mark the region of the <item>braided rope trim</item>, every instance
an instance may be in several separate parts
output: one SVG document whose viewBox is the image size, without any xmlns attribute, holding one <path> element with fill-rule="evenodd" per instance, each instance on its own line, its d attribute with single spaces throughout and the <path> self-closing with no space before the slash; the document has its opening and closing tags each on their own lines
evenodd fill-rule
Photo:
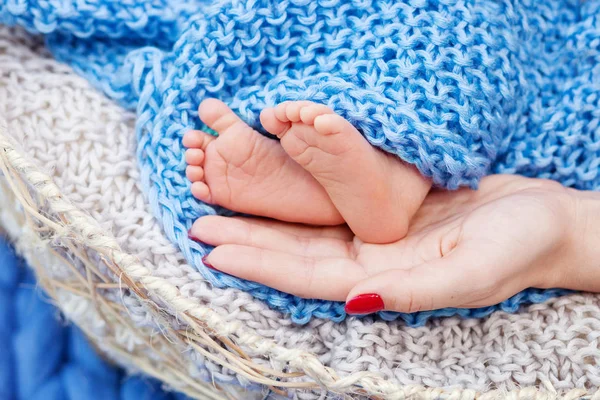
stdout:
<svg viewBox="0 0 600 400">
<path fill-rule="evenodd" d="M 5 132 L 6 128 L 0 119 L 0 169 L 4 176 L 0 192 L 11 192 L 22 211 L 14 211 L 19 225 L 29 227 L 18 242 L 36 272 L 40 284 L 60 306 L 60 295 L 71 293 L 91 302 L 97 316 L 109 326 L 127 329 L 147 343 L 146 351 L 133 353 L 110 339 L 109 334 L 99 337 L 86 326 L 79 325 L 100 349 L 109 349 L 123 361 L 198 399 L 213 399 L 232 398 L 231 392 L 215 383 L 211 385 L 201 384 L 188 376 L 189 365 L 183 357 L 180 349 L 188 348 L 234 371 L 254 383 L 268 387 L 281 394 L 285 394 L 284 388 L 307 390 L 321 388 L 333 393 L 368 396 L 375 399 L 540 399 L 587 399 L 600 400 L 600 391 L 588 391 L 583 388 L 557 392 L 549 382 L 543 382 L 540 388 L 530 387 L 509 391 L 492 390 L 484 393 L 468 389 L 427 388 L 419 385 L 401 386 L 370 372 L 360 372 L 341 377 L 333 370 L 322 364 L 315 355 L 301 350 L 284 348 L 258 335 L 238 321 L 228 322 L 208 307 L 182 295 L 176 287 L 161 278 L 155 277 L 133 256 L 124 252 L 110 234 L 106 232 L 87 214 L 73 205 L 60 191 L 50 178 L 19 152 Z M 107 301 L 100 290 L 130 290 L 146 306 L 162 329 L 163 335 L 155 335 L 128 322 L 123 305 Z M 27 248 L 47 248 L 60 262 L 70 264 L 67 256 L 77 261 L 71 267 L 76 280 L 59 281 L 48 276 L 42 263 Z M 293 372 L 274 371 L 253 363 L 243 349 L 250 355 L 266 357 L 277 362 L 287 364 Z M 189 326 L 185 331 L 173 330 L 160 315 L 163 311 L 159 304 L 165 305 Z M 90 251 L 98 257 L 88 257 Z"/>
</svg>

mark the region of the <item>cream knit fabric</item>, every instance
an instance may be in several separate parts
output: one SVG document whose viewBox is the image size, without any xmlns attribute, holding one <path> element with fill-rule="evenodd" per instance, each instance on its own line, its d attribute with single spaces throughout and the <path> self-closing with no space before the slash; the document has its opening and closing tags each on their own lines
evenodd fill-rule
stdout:
<svg viewBox="0 0 600 400">
<path fill-rule="evenodd" d="M 37 40 L 20 31 L 0 27 L 0 116 L 7 121 L 8 131 L 36 163 L 52 176 L 64 194 L 112 233 L 123 248 L 140 259 L 144 266 L 180 289 L 182 294 L 212 308 L 227 321 L 243 321 L 247 329 L 284 347 L 309 351 L 341 375 L 362 371 L 378 372 L 397 384 L 418 384 L 433 387 L 462 387 L 482 391 L 496 388 L 507 389 L 542 384 L 547 381 L 557 389 L 600 387 L 600 303 L 597 296 L 576 294 L 529 307 L 514 315 L 496 313 L 482 320 L 443 319 L 432 321 L 422 328 L 407 328 L 400 322 L 386 323 L 369 319 L 350 318 L 342 323 L 314 319 L 308 326 L 295 326 L 283 315 L 272 310 L 242 291 L 211 288 L 196 271 L 186 264 L 177 250 L 163 235 L 160 227 L 150 213 L 138 184 L 139 176 L 135 161 L 134 115 L 119 108 L 66 67 L 51 59 Z M 239 384 L 248 382 L 206 359 L 189 355 L 189 362 L 200 367 L 196 377 Z M 131 319 L 136 325 L 154 327 L 154 322 L 135 298 L 124 298 Z M 314 392 L 295 392 L 297 398 L 318 398 L 321 394 Z M 76 309 L 66 298 L 61 308 Z M 257 355 L 254 361 L 263 364 L 267 362 Z M 125 335 L 121 339 L 125 345 L 130 338 Z M 175 317 L 169 317 L 172 324 L 177 325 Z"/>
</svg>

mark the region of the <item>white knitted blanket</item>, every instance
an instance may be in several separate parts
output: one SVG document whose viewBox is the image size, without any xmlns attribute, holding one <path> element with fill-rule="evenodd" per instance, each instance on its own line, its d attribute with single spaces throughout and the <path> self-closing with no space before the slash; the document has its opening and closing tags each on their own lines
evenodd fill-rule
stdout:
<svg viewBox="0 0 600 400">
<path fill-rule="evenodd" d="M 423 328 L 408 328 L 401 322 L 387 323 L 370 319 L 349 318 L 340 324 L 316 319 L 306 326 L 295 326 L 286 316 L 272 310 L 240 290 L 211 288 L 163 235 L 160 227 L 148 209 L 140 188 L 135 154 L 134 115 L 119 108 L 66 67 L 52 60 L 37 40 L 20 31 L 0 27 L 0 117 L 7 121 L 8 131 L 36 163 L 51 174 L 56 183 L 72 202 L 88 212 L 106 229 L 111 232 L 123 248 L 140 259 L 144 266 L 180 289 L 182 294 L 212 308 L 227 321 L 243 321 L 248 330 L 283 347 L 309 351 L 342 376 L 361 371 L 376 371 L 397 384 L 418 384 L 430 387 L 462 387 L 480 391 L 550 384 L 556 389 L 600 387 L 600 304 L 598 296 L 577 294 L 524 308 L 514 316 L 499 312 L 480 320 L 442 319 L 431 321 Z M 190 356 L 190 364 L 203 365 L 197 377 L 209 380 L 211 374 L 217 381 L 246 384 L 245 380 L 207 359 Z M 153 326 L 144 308 L 136 300 L 124 298 L 131 319 L 137 326 Z M 319 398 L 321 392 L 296 392 L 296 398 Z M 64 309 L 76 310 L 78 305 L 65 302 L 61 305 Z M 255 362 L 265 364 L 261 356 L 255 356 Z M 132 338 L 125 335 L 119 339 L 125 343 Z"/>
</svg>

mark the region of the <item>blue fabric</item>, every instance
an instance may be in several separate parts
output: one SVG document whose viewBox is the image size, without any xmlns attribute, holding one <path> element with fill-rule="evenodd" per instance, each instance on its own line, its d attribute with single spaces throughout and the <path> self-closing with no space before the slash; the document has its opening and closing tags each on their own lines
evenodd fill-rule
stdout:
<svg viewBox="0 0 600 400">
<path fill-rule="evenodd" d="M 2 348 L 0 355 L 0 399 L 5 400 L 183 400 L 188 398 L 180 394 L 164 392 L 157 381 L 144 377 L 126 377 L 123 371 L 108 364 L 99 357 L 78 329 L 60 322 L 57 318 L 59 313 L 53 306 L 43 299 L 41 291 L 35 289 L 35 283 L 30 272 L 15 255 L 9 245 L 0 236 L 0 341 Z"/>
<path fill-rule="evenodd" d="M 223 211 L 193 199 L 185 173 L 181 136 L 187 129 L 200 126 L 196 110 L 201 100 L 209 96 L 222 99 L 250 124 L 259 129 L 259 110 L 285 100 L 307 99 L 327 104 L 353 123 L 371 143 L 413 164 L 438 185 L 451 189 L 466 185 L 474 187 L 486 173 L 509 173 L 554 179 L 574 188 L 596 190 L 600 187 L 600 0 L 561 0 L 542 2 L 531 0 L 416 0 L 404 2 L 392 0 L 247 0 L 178 1 L 56 0 L 52 1 L 0 0 L 0 21 L 47 35 L 47 46 L 57 58 L 69 64 L 109 96 L 137 113 L 138 162 L 142 173 L 142 183 L 152 210 L 168 237 L 214 286 L 239 288 L 268 303 L 271 307 L 289 313 L 295 322 L 306 323 L 314 316 L 340 321 L 345 318 L 343 304 L 297 298 L 263 286 L 207 270 L 200 260 L 211 248 L 189 241 L 186 232 L 195 218 Z M 475 310 L 441 310 L 410 315 L 381 313 L 384 319 L 402 318 L 410 325 L 419 325 L 432 315 L 484 316 L 497 309 L 514 311 L 519 304 L 543 300 L 560 292 L 528 290 L 495 307 Z"/>
</svg>

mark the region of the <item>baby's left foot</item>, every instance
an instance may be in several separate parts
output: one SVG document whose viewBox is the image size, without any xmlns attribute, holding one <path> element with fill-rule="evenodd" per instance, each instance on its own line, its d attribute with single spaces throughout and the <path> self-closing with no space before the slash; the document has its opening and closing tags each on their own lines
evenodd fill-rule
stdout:
<svg viewBox="0 0 600 400">
<path fill-rule="evenodd" d="M 268 217 L 290 222 L 320 225 L 337 225 L 344 222 L 323 188 L 311 175 L 288 156 L 277 141 L 266 137 L 255 131 L 238 117 L 221 101 L 214 99 L 208 99 L 203 101 L 199 108 L 199 115 L 203 122 L 219 134 L 217 138 L 199 131 L 188 131 L 183 138 L 183 144 L 187 149 L 185 156 L 187 164 L 186 174 L 192 183 L 191 189 L 193 196 L 204 202 L 218 205 L 237 212 Z"/>
<path fill-rule="evenodd" d="M 261 116 L 261 121 L 266 130 L 280 138 L 282 147 L 291 157 L 315 177 L 324 188 L 340 213 L 353 231 L 361 240 L 371 243 L 386 243 L 396 241 L 404 237 L 407 233 L 410 220 L 419 208 L 431 187 L 431 183 L 416 170 L 396 157 L 371 146 L 361 134 L 347 121 L 326 106 L 305 101 L 283 103 L 273 109 L 264 110 Z"/>
</svg>

